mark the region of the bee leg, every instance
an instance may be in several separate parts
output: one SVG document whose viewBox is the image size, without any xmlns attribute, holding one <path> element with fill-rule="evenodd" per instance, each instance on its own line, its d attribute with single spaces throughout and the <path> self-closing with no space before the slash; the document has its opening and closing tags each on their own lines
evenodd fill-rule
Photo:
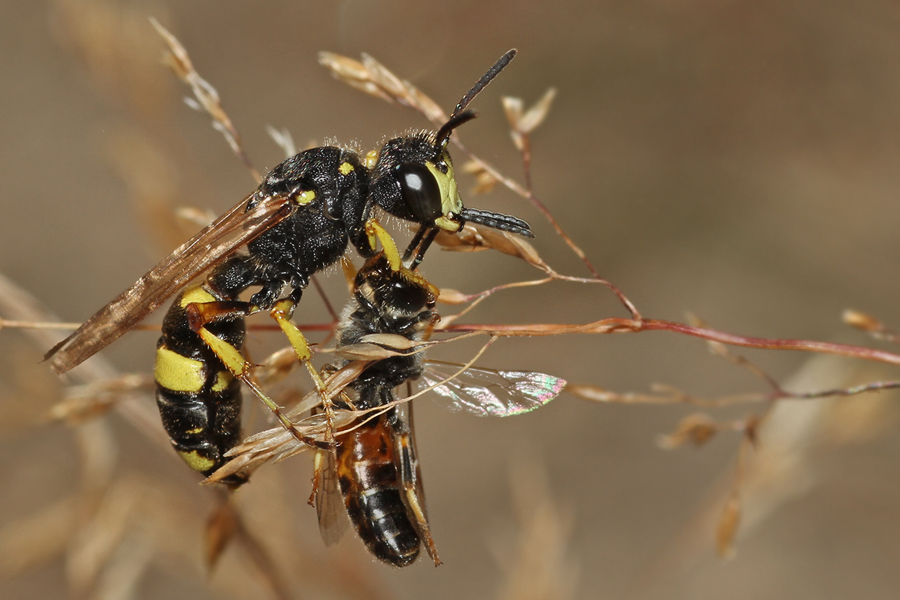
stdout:
<svg viewBox="0 0 900 600">
<path fill-rule="evenodd" d="M 289 341 L 299 361 L 305 365 L 322 400 L 323 408 L 326 418 L 325 444 L 328 448 L 334 444 L 334 407 L 332 399 L 328 395 L 325 383 L 321 376 L 311 362 L 311 353 L 308 343 L 300 330 L 290 319 L 296 305 L 295 301 L 291 299 L 284 299 L 277 302 L 269 313 L 276 321 Z"/>
<path fill-rule="evenodd" d="M 329 449 L 317 448 L 314 455 L 313 462 L 313 475 L 312 480 L 311 493 L 308 499 L 308 504 L 311 506 L 321 507 L 322 503 L 321 494 L 326 492 L 325 488 L 328 483 L 326 479 L 329 470 L 334 471 L 335 447 Z"/>
<path fill-rule="evenodd" d="M 316 506 L 319 504 L 318 499 L 322 483 L 323 475 L 327 458 L 326 450 L 316 450 L 314 454 L 313 463 L 313 475 L 311 483 L 311 492 L 307 502 L 311 506 Z"/>
<path fill-rule="evenodd" d="M 418 481 L 418 469 L 413 438 L 410 431 L 404 427 L 397 433 L 398 445 L 397 451 L 400 457 L 400 478 L 404 500 L 409 515 L 413 520 L 428 553 L 437 567 L 441 564 L 427 518 L 424 502 L 424 494 L 421 494 L 421 486 Z"/>
</svg>

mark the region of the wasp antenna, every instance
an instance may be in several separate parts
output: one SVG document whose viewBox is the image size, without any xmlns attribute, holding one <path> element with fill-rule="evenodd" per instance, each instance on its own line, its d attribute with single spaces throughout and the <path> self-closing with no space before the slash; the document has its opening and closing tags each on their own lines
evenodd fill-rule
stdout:
<svg viewBox="0 0 900 600">
<path fill-rule="evenodd" d="M 483 225 L 494 229 L 512 233 L 529 238 L 533 238 L 534 234 L 531 230 L 527 222 L 513 216 L 481 210 L 468 208 L 463 208 L 459 216 L 465 221 Z"/>
<path fill-rule="evenodd" d="M 496 62 L 476 83 L 463 97 L 457 105 L 447 122 L 441 127 L 436 136 L 436 145 L 439 149 L 439 153 L 445 149 L 449 141 L 450 136 L 453 130 L 476 116 L 474 112 L 465 110 L 472 100 L 506 67 L 517 54 L 517 49 L 511 49 L 502 56 Z"/>
<path fill-rule="evenodd" d="M 517 54 L 517 49 L 511 49 L 502 56 L 495 63 L 461 99 L 450 118 L 450 120 L 462 112 L 475 97 L 505 68 Z"/>
<path fill-rule="evenodd" d="M 440 128 L 435 137 L 438 157 L 445 150 L 453 130 L 463 124 L 477 117 L 477 113 L 473 111 L 468 110 L 458 114 L 455 114 Z"/>
</svg>

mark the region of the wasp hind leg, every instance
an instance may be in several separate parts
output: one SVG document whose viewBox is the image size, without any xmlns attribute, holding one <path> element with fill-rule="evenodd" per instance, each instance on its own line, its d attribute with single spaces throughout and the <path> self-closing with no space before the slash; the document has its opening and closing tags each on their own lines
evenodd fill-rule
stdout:
<svg viewBox="0 0 900 600">
<path fill-rule="evenodd" d="M 186 310 L 191 328 L 219 360 L 231 376 L 247 385 L 251 390 L 276 417 L 282 425 L 300 442 L 310 445 L 315 445 L 315 441 L 299 433 L 292 422 L 284 413 L 279 405 L 267 395 L 252 375 L 253 364 L 244 357 L 240 350 L 241 345 L 234 345 L 214 332 L 213 327 L 222 320 L 242 318 L 260 310 L 250 303 L 235 301 L 213 301 L 188 304 Z M 308 354 L 308 347 L 298 330 L 295 330 L 300 336 Z M 277 307 L 271 311 L 274 318 L 276 312 L 280 312 Z M 296 342 L 292 339 L 292 347 Z M 317 382 L 318 389 L 321 378 Z"/>
<path fill-rule="evenodd" d="M 157 349 L 154 373 L 157 386 L 157 402 L 163 424 L 177 453 L 191 468 L 208 476 L 225 462 L 224 454 L 240 441 L 241 406 L 240 384 L 232 375 L 218 355 L 192 330 L 187 308 L 197 303 L 214 304 L 222 302 L 219 296 L 204 286 L 195 286 L 187 289 L 178 296 L 166 315 Z M 222 317 L 210 325 L 209 334 L 224 344 L 241 348 L 245 333 L 242 315 L 231 310 L 229 318 Z M 236 488 L 247 480 L 246 475 L 237 473 L 222 481 L 231 488 Z"/>
<path fill-rule="evenodd" d="M 312 437 L 301 434 L 275 401 L 268 396 L 252 376 L 252 363 L 246 360 L 238 347 L 211 330 L 211 326 L 225 320 L 240 318 L 259 312 L 257 304 L 237 301 L 217 301 L 193 303 L 186 306 L 187 317 L 191 328 L 218 358 L 231 375 L 249 387 L 252 391 L 278 419 L 281 424 L 300 442 L 315 447 L 330 448 L 333 444 L 333 423 L 334 409 L 323 379 L 310 361 L 311 353 L 308 342 L 298 327 L 289 320 L 298 301 L 292 297 L 276 302 L 269 314 L 276 321 L 288 340 L 298 360 L 305 365 L 322 400 L 327 425 L 324 442 Z"/>
</svg>

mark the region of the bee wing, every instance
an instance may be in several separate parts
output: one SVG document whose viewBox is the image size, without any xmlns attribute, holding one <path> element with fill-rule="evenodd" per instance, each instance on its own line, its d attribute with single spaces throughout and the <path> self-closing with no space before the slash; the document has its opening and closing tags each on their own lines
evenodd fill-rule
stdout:
<svg viewBox="0 0 900 600">
<path fill-rule="evenodd" d="M 398 455 L 401 479 L 404 484 L 414 489 L 422 508 L 422 513 L 427 515 L 424 490 L 422 484 L 421 473 L 418 461 L 413 420 L 412 402 L 398 404 L 394 409 L 397 416 L 397 420 L 393 428 L 393 436 L 402 443 L 397 444 L 395 448 Z"/>
<path fill-rule="evenodd" d="M 334 452 L 329 450 L 316 450 L 315 464 L 317 475 L 317 484 L 315 492 L 315 503 L 321 537 L 327 546 L 334 545 L 341 539 L 349 524 L 343 499 L 339 486 Z"/>
<path fill-rule="evenodd" d="M 292 208 L 291 197 L 286 195 L 275 195 L 264 199 L 250 211 L 244 211 L 249 197 L 205 228 L 163 260 L 125 291 L 91 317 L 74 332 L 55 346 L 44 356 L 45 360 L 52 359 L 51 368 L 58 373 L 66 372 L 108 345 L 137 324 L 190 281 L 290 215 Z"/>
<path fill-rule="evenodd" d="M 426 550 L 436 565 L 441 564 L 431 532 L 427 516 L 427 509 L 424 490 L 417 455 L 412 413 L 412 403 L 402 403 L 395 408 L 397 417 L 393 430 L 393 435 L 395 439 L 395 461 L 399 468 L 403 499 L 409 516 L 425 546 Z"/>
<path fill-rule="evenodd" d="M 525 413 L 545 405 L 557 396 L 565 386 L 566 381 L 554 376 L 537 372 L 507 371 L 485 369 L 470 367 L 459 373 L 464 366 L 456 364 L 437 361 L 428 361 L 424 372 L 417 382 L 420 389 L 431 388 L 438 400 L 453 410 L 463 410 L 479 416 L 493 416 L 504 417 Z"/>
</svg>

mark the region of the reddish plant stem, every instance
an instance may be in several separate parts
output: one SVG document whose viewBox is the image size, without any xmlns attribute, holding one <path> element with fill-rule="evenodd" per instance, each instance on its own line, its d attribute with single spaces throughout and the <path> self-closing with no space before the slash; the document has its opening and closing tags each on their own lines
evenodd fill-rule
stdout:
<svg viewBox="0 0 900 600">
<path fill-rule="evenodd" d="M 680 323 L 654 319 L 640 319 L 609 318 L 583 324 L 555 324 L 551 323 L 518 325 L 488 324 L 453 324 L 436 329 L 441 332 L 464 333 L 478 332 L 499 337 L 533 337 L 572 334 L 591 334 L 636 333 L 648 331 L 668 331 L 734 346 L 776 350 L 790 350 L 831 354 L 891 364 L 900 366 L 900 354 L 864 347 L 809 340 L 763 338 L 731 334 L 707 328 L 695 327 Z M 60 323 L 42 323 L 3 321 L 5 327 L 30 329 L 41 327 L 51 329 L 72 329 L 76 324 Z M 334 323 L 299 324 L 302 331 L 332 331 Z M 248 329 L 266 331 L 279 329 L 277 325 L 253 324 Z M 158 325 L 138 325 L 135 329 L 158 330 Z"/>
<path fill-rule="evenodd" d="M 864 347 L 818 341 L 790 339 L 773 339 L 736 335 L 705 328 L 689 326 L 681 323 L 652 319 L 635 320 L 616 318 L 609 318 L 585 324 L 529 324 L 524 326 L 508 325 L 481 325 L 477 324 L 451 325 L 443 331 L 462 332 L 482 332 L 499 337 L 544 336 L 581 333 L 585 334 L 634 333 L 649 331 L 669 331 L 730 345 L 762 349 L 800 351 L 832 354 L 896 365 L 900 366 L 900 354 Z"/>
</svg>

